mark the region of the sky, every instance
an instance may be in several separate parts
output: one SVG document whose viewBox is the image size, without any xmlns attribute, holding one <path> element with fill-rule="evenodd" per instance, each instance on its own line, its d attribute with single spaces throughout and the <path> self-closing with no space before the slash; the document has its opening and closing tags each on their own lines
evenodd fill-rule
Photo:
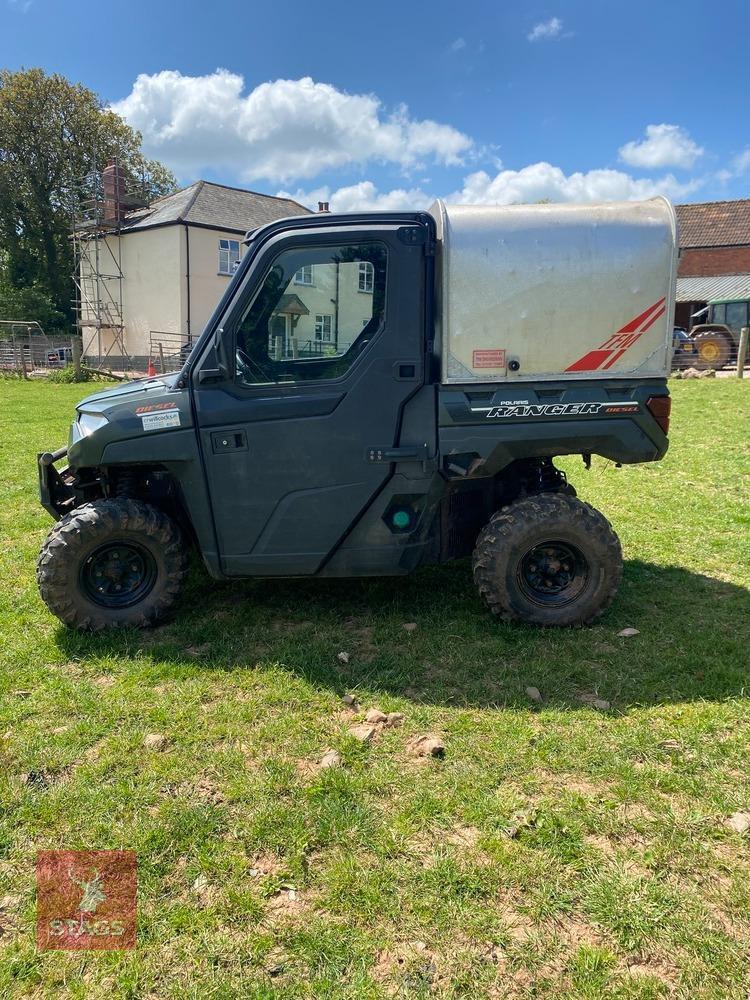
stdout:
<svg viewBox="0 0 750 1000">
<path fill-rule="evenodd" d="M 665 194 L 677 202 L 750 197 L 750 4 L 745 0 L 681 0 L 474 2 L 353 0 L 199 2 L 55 0 L 0 0 L 0 66 L 10 69 L 38 66 L 87 85 L 143 135 L 145 153 L 169 165 L 183 186 L 201 178 L 274 194 L 289 194 L 313 208 L 324 199 L 334 211 L 426 208 L 437 197 L 468 204 L 629 199 Z"/>
</svg>

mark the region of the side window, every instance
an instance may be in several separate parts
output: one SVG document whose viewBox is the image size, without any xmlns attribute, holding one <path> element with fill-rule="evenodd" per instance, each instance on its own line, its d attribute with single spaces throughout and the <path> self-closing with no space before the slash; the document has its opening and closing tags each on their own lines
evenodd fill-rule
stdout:
<svg viewBox="0 0 750 1000">
<path fill-rule="evenodd" d="M 361 244 L 296 248 L 282 252 L 271 264 L 255 297 L 240 319 L 236 334 L 236 380 L 247 385 L 254 385 L 334 379 L 344 374 L 379 330 L 384 315 L 387 261 L 387 247 L 377 242 Z"/>
<path fill-rule="evenodd" d="M 240 246 L 239 241 L 228 239 L 219 239 L 218 244 L 218 273 L 228 275 L 233 274 L 240 260 Z"/>
<path fill-rule="evenodd" d="M 738 334 L 742 327 L 747 324 L 747 302 L 737 302 L 727 303 L 726 308 L 726 325 Z"/>
</svg>

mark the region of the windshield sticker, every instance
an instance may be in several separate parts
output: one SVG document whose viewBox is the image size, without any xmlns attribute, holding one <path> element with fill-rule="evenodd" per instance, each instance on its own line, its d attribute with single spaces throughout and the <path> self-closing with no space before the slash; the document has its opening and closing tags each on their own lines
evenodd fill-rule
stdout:
<svg viewBox="0 0 750 1000">
<path fill-rule="evenodd" d="M 151 430 L 157 430 L 180 426 L 180 415 L 178 410 L 174 409 L 141 415 L 141 419 L 144 431 Z"/>
</svg>

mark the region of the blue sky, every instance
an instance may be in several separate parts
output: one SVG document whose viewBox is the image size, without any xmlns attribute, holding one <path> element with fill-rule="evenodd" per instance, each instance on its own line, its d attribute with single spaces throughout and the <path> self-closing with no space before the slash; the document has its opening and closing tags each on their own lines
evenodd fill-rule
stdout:
<svg viewBox="0 0 750 1000">
<path fill-rule="evenodd" d="M 745 2 L 614 2 L 446 3 L 372 2 L 198 3 L 130 2 L 110 5 L 83 0 L 0 0 L 0 65 L 10 68 L 40 66 L 89 85 L 143 133 L 147 151 L 172 167 L 183 184 L 202 177 L 274 193 L 289 192 L 308 203 L 329 198 L 334 209 L 424 207 L 435 195 L 462 201 L 585 200 L 640 197 L 662 192 L 679 201 L 747 197 L 750 184 L 750 6 Z M 104 14 L 107 10 L 123 12 L 118 24 Z"/>
</svg>

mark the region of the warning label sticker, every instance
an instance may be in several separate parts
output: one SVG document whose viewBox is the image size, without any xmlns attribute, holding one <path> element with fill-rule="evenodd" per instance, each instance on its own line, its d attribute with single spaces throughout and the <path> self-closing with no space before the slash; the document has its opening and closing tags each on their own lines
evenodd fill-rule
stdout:
<svg viewBox="0 0 750 1000">
<path fill-rule="evenodd" d="M 141 419 L 144 431 L 149 430 L 157 430 L 180 426 L 180 415 L 178 410 L 168 410 L 170 411 L 155 412 L 142 415 Z"/>
<path fill-rule="evenodd" d="M 474 350 L 472 356 L 472 367 L 476 369 L 483 368 L 506 368 L 506 353 L 505 349 L 481 349 L 479 350 Z"/>
</svg>

